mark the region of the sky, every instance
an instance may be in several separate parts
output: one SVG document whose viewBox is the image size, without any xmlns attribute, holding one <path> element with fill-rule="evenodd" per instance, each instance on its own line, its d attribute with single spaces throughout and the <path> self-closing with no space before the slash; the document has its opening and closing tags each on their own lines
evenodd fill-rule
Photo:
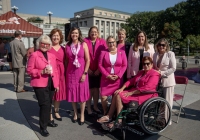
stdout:
<svg viewBox="0 0 200 140">
<path fill-rule="evenodd" d="M 11 0 L 11 7 L 16 5 L 19 9 L 18 8 L 17 12 L 26 14 L 43 15 L 43 16 L 47 15 L 47 12 L 50 11 L 52 12 L 54 17 L 71 18 L 73 17 L 75 12 L 81 11 L 84 10 L 89 9 L 96 6 L 115 10 L 122 11 L 130 13 L 149 11 L 157 11 L 164 10 L 170 7 L 172 7 L 176 4 L 183 1 L 187 1 L 185 0 Z"/>
</svg>

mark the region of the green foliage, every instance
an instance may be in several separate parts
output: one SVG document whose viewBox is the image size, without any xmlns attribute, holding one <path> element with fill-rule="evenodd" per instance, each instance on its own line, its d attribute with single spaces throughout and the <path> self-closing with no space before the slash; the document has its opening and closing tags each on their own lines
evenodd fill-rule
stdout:
<svg viewBox="0 0 200 140">
<path fill-rule="evenodd" d="M 31 18 L 27 18 L 28 23 L 29 22 L 38 23 L 43 23 L 44 20 L 39 17 L 29 17 Z"/>
<path fill-rule="evenodd" d="M 176 21 L 174 22 L 168 23 L 168 22 L 164 24 L 164 27 L 161 33 L 161 36 L 167 38 L 171 41 L 175 41 L 182 38 L 181 37 L 180 25 L 178 21 Z"/>
<path fill-rule="evenodd" d="M 135 36 L 139 30 L 141 30 L 145 31 L 148 37 L 148 41 L 152 43 L 155 43 L 159 38 L 164 37 L 168 39 L 173 45 L 174 47 L 176 46 L 180 46 L 180 50 L 179 52 L 180 54 L 184 47 L 187 47 L 187 43 L 188 37 L 191 41 L 190 42 L 190 50 L 194 52 L 194 50 L 199 49 L 200 49 L 200 42 L 199 44 L 200 38 L 200 0 L 188 0 L 179 3 L 174 6 L 175 7 L 170 7 L 163 11 L 153 12 L 138 12 L 134 13 L 131 17 L 126 20 L 126 24 L 122 24 L 121 26 L 127 30 L 127 35 L 128 41 L 133 42 L 134 42 Z"/>
</svg>

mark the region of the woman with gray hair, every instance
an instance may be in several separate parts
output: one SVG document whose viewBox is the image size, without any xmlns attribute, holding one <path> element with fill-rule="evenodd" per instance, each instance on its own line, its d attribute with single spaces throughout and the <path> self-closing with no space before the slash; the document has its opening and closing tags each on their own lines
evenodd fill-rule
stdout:
<svg viewBox="0 0 200 140">
<path fill-rule="evenodd" d="M 154 69 L 158 70 L 162 77 L 163 76 L 167 76 L 167 78 L 163 78 L 162 81 L 162 82 L 164 89 L 164 95 L 163 93 L 164 98 L 168 101 L 172 109 L 173 103 L 174 90 L 175 82 L 174 73 L 176 69 L 176 60 L 174 52 L 170 51 L 170 47 L 168 42 L 164 37 L 157 42 L 155 49 L 156 51 L 156 53 L 154 53 L 153 58 Z M 171 120 L 169 124 L 170 126 L 171 124 Z"/>
<path fill-rule="evenodd" d="M 47 126 L 53 127 L 57 127 L 57 123 L 56 125 L 53 121 L 50 121 L 50 116 L 52 99 L 54 92 L 59 90 L 59 83 L 56 59 L 54 55 L 48 52 L 52 45 L 51 39 L 46 35 L 42 35 L 37 39 L 36 44 L 37 51 L 33 52 L 30 57 L 28 61 L 27 68 L 27 73 L 31 76 L 31 80 L 30 84 L 33 88 L 35 92 L 38 102 L 40 108 L 39 117 L 40 132 L 43 136 L 47 137 L 49 134 L 47 130 Z"/>
</svg>

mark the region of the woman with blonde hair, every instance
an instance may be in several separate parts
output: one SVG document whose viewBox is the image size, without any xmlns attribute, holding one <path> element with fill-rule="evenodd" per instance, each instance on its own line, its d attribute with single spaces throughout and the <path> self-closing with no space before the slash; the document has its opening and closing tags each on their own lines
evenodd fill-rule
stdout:
<svg viewBox="0 0 200 140">
<path fill-rule="evenodd" d="M 121 50 L 125 51 L 125 53 L 128 61 L 128 56 L 131 44 L 132 43 L 126 42 L 126 30 L 122 28 L 118 30 L 118 35 L 117 48 Z M 127 81 L 127 70 L 126 70 L 123 76 L 123 80 L 126 81 Z"/>
<path fill-rule="evenodd" d="M 104 39 L 100 38 L 99 37 L 99 31 L 97 27 L 96 26 L 92 26 L 89 30 L 88 35 L 88 37 L 84 39 L 85 42 L 88 46 L 90 57 L 90 66 L 88 70 L 89 81 L 90 95 L 91 95 L 89 100 L 87 102 L 87 109 L 89 116 L 94 116 L 92 115 L 91 102 L 92 97 L 93 99 L 93 104 L 94 102 L 93 110 L 95 113 L 100 114 L 101 112 L 98 108 L 99 91 L 100 86 L 100 82 L 101 76 L 100 72 L 98 68 L 98 61 L 100 54 L 102 50 L 105 50 L 106 46 L 106 42 Z"/>
<path fill-rule="evenodd" d="M 148 45 L 148 41 L 146 33 L 143 31 L 139 31 L 136 36 L 135 38 L 135 42 L 134 43 L 130 48 L 128 59 L 127 77 L 129 80 L 132 76 L 133 78 L 138 72 L 138 71 L 143 69 L 142 63 L 142 59 L 144 56 L 148 56 L 152 58 L 155 51 L 153 45 L 149 44 Z"/>
<path fill-rule="evenodd" d="M 174 73 L 176 69 L 176 60 L 174 52 L 170 51 L 170 47 L 168 42 L 165 38 L 161 38 L 156 44 L 156 52 L 153 56 L 153 59 L 154 69 L 158 70 L 161 75 L 167 76 L 167 78 L 163 78 L 162 81 L 164 94 L 163 94 L 165 99 L 168 101 L 172 109 L 173 104 L 174 88 L 174 87 L 176 84 L 174 76 Z M 170 121 L 169 125 L 171 125 L 172 122 Z"/>
<path fill-rule="evenodd" d="M 101 52 L 99 59 L 99 69 L 102 74 L 100 86 L 101 100 L 104 115 L 106 114 L 107 108 L 107 100 L 108 96 L 112 96 L 117 89 L 123 84 L 123 75 L 127 67 L 127 60 L 125 52 L 117 48 L 115 39 L 113 36 L 109 36 L 106 41 L 107 43 L 108 49 L 105 49 L 107 50 Z"/>
</svg>

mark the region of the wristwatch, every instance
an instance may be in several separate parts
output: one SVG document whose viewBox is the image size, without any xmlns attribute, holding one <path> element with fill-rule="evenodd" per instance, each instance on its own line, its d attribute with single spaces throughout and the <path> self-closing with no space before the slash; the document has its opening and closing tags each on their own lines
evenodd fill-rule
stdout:
<svg viewBox="0 0 200 140">
<path fill-rule="evenodd" d="M 89 72 L 84 72 L 85 75 L 89 74 L 87 73 Z"/>
</svg>

